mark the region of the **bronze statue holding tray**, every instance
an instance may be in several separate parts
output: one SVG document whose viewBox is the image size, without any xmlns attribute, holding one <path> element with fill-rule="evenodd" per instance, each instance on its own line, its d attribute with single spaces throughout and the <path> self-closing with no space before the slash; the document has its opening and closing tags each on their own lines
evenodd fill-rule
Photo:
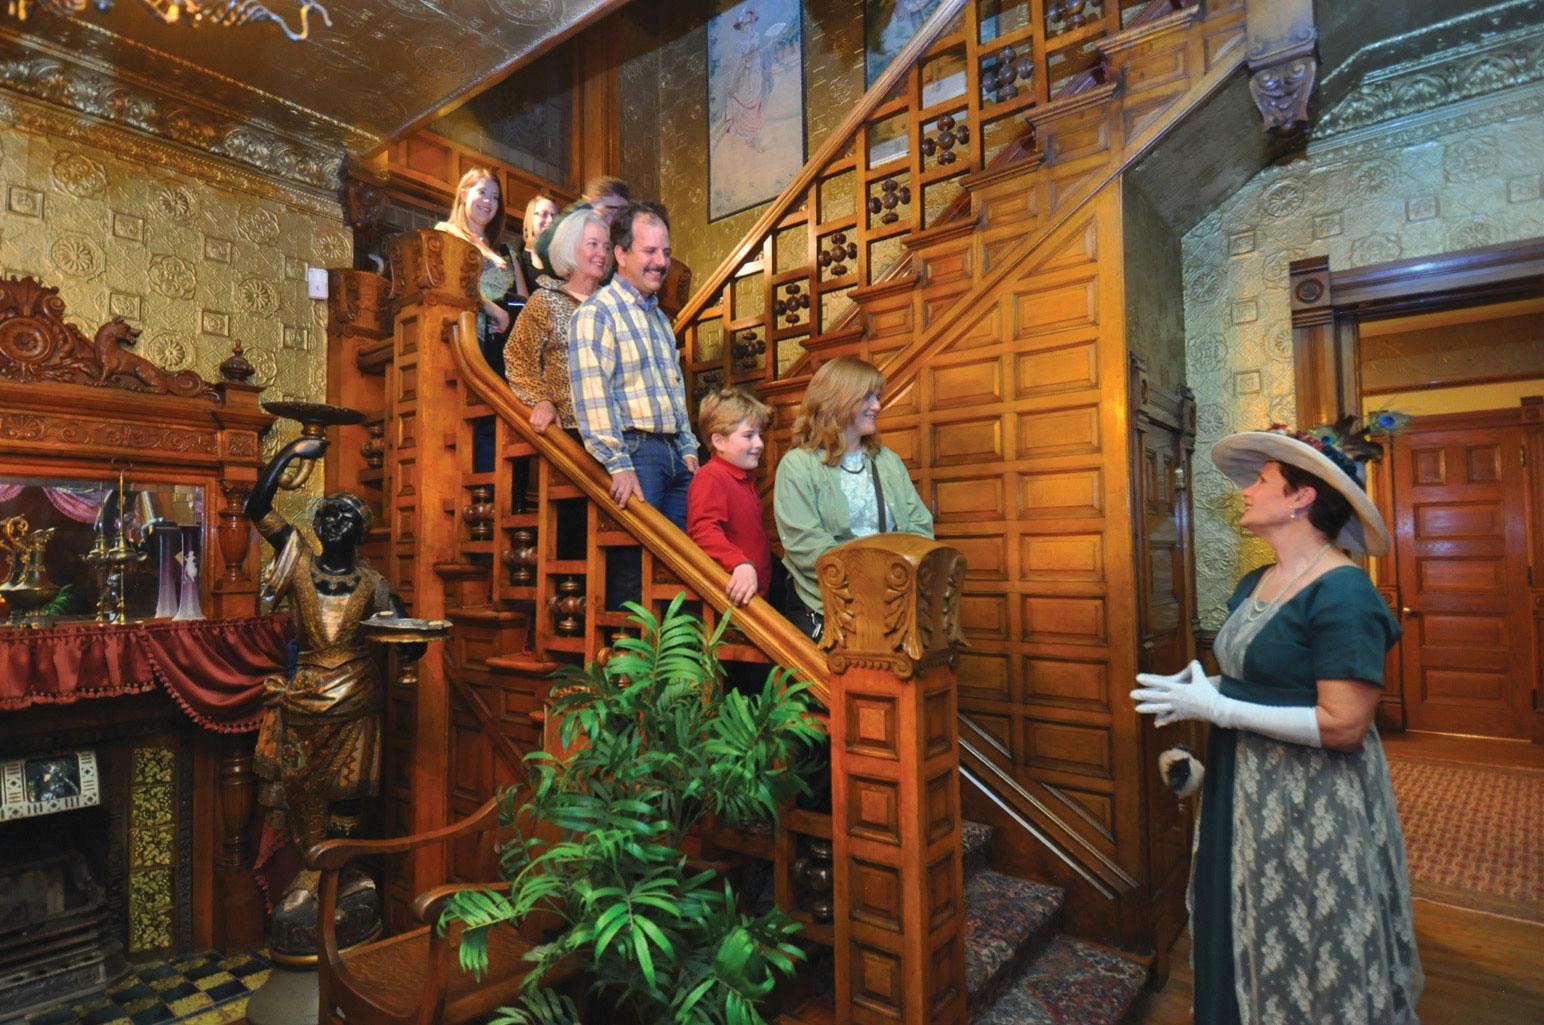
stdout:
<svg viewBox="0 0 1544 1025">
<path fill-rule="evenodd" d="M 396 592 L 359 552 L 372 516 L 368 506 L 355 495 L 337 492 L 319 504 L 311 524 L 322 551 L 315 554 L 302 534 L 272 507 L 276 492 L 294 482 L 296 462 L 312 463 L 323 455 L 329 442 L 310 428 L 305 435 L 289 443 L 263 469 L 246 504 L 246 513 L 277 553 L 262 584 L 265 598 L 288 600 L 297 633 L 297 663 L 293 675 L 268 678 L 265 714 L 259 728 L 255 764 L 260 781 L 258 800 L 268 811 L 272 827 L 285 829 L 302 852 L 330 835 L 349 835 L 358 825 L 361 800 L 379 793 L 384 686 L 379 648 L 374 650 L 365 624 L 374 617 L 404 617 L 406 611 Z M 316 872 L 302 871 L 288 889 L 277 910 L 279 914 L 315 896 Z M 346 422 L 353 411 L 306 406 L 282 413 L 324 422 Z M 398 648 L 404 660 L 416 660 L 425 650 L 422 642 Z"/>
</svg>

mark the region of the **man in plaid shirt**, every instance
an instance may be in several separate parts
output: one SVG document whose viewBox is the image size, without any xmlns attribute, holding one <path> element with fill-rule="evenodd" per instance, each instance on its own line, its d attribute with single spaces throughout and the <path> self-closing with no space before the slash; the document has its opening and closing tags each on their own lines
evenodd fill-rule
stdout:
<svg viewBox="0 0 1544 1025">
<path fill-rule="evenodd" d="M 685 530 L 687 493 L 698 464 L 697 449 L 686 408 L 684 384 L 671 321 L 658 305 L 657 296 L 668 272 L 671 253 L 667 212 L 658 203 L 632 203 L 616 214 L 609 229 L 617 273 L 578 308 L 569 324 L 569 365 L 575 415 L 584 444 L 611 475 L 611 496 L 622 507 L 636 495 L 655 507 Z M 616 552 L 608 560 L 608 605 L 615 608 L 619 599 L 637 597 L 640 575 L 637 558 Z M 618 578 L 612 567 L 632 563 Z"/>
</svg>

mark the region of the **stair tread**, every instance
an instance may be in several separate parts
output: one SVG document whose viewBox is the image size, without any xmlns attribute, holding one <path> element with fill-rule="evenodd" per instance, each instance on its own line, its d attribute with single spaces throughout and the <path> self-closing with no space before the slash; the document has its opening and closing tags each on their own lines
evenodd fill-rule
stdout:
<svg viewBox="0 0 1544 1025">
<path fill-rule="evenodd" d="M 1034 946 L 1055 921 L 1063 903 L 1063 889 L 984 869 L 973 875 L 964 887 L 965 927 L 966 991 L 972 998 L 986 991 L 994 980 L 1029 946 Z"/>
<path fill-rule="evenodd" d="M 995 831 L 993 827 L 985 824 L 968 821 L 963 821 L 961 825 L 961 842 L 964 861 L 969 863 L 972 857 L 985 851 Z"/>
<path fill-rule="evenodd" d="M 1135 1004 L 1148 978 L 1149 966 L 1143 961 L 1059 934 L 1027 967 L 1020 977 L 1012 981 L 993 1005 L 972 1018 L 972 1025 L 1048 1025 L 1074 1021 L 1090 1025 L 1117 1025 Z"/>
</svg>

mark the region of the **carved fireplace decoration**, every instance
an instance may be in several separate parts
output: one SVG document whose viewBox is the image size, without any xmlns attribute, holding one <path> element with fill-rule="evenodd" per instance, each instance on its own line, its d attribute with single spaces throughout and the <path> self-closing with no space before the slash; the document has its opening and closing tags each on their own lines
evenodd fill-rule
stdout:
<svg viewBox="0 0 1544 1025">
<path fill-rule="evenodd" d="M 111 481 L 115 511 L 127 514 L 127 532 L 159 557 L 140 574 L 149 600 L 128 607 L 135 618 L 168 607 L 169 592 L 154 570 L 182 551 L 196 556 L 199 572 L 183 576 L 184 604 L 213 617 L 202 622 L 76 623 L 29 632 L 0 631 L 0 644 L 23 645 L 38 657 L 5 663 L 23 667 L 0 680 L 0 753 L 23 762 L 19 795 L 10 770 L 0 770 L 0 905 L 17 874 L 46 883 L 69 910 L 57 928 L 80 929 L 81 966 L 39 966 L 21 991 L 0 996 L 5 1011 L 101 984 L 125 954 L 182 953 L 206 947 L 250 948 L 260 943 L 263 907 L 243 837 L 251 812 L 251 683 L 282 661 L 281 619 L 258 616 L 258 553 L 241 506 L 258 473 L 261 434 L 274 420 L 258 406 L 262 390 L 238 343 L 215 381 L 158 366 L 135 351 L 141 326 L 116 318 L 94 329 L 69 322 L 60 290 L 29 277 L 0 279 L 0 520 L 26 509 L 33 528 L 61 524 L 47 555 L 51 581 L 86 591 L 90 568 L 64 551 L 64 540 L 88 550 L 92 525 Z M 27 763 L 64 760 L 63 751 L 77 758 L 82 796 L 37 800 L 26 799 Z M 49 645 L 75 644 L 93 668 L 49 679 Z M 0 957 L 31 959 L 40 949 L 35 936 L 0 926 Z M 170 645 L 193 654 L 163 663 L 146 652 Z M 87 764 L 95 754 L 99 805 L 90 805 Z M 19 852 L 32 839 L 48 846 L 37 857 Z M 117 496 L 118 468 L 130 464 L 121 500 Z M 90 601 L 72 613 L 90 618 Z"/>
</svg>

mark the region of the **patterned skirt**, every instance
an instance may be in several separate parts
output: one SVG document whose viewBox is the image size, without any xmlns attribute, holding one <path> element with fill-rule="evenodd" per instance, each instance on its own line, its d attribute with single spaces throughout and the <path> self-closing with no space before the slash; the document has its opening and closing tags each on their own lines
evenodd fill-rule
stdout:
<svg viewBox="0 0 1544 1025">
<path fill-rule="evenodd" d="M 1415 1007 L 1424 983 L 1415 941 L 1404 846 L 1387 766 L 1376 730 L 1370 731 L 1359 752 L 1347 754 L 1286 744 L 1248 732 L 1213 729 L 1209 743 L 1203 802 L 1190 888 L 1197 1025 L 1311 1025 L 1331 1021 L 1348 1025 L 1406 1025 L 1417 1022 Z"/>
</svg>

